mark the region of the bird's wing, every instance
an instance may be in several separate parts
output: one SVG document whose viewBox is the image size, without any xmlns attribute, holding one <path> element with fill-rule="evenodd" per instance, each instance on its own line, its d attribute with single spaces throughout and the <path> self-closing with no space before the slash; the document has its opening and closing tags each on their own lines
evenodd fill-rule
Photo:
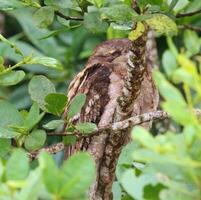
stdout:
<svg viewBox="0 0 201 200">
<path fill-rule="evenodd" d="M 75 122 L 92 122 L 98 124 L 99 121 L 105 106 L 108 102 L 109 100 L 108 91 L 108 87 L 110 83 L 110 79 L 109 77 L 111 73 L 111 69 L 105 65 L 103 64 L 95 64 L 90 67 L 86 68 L 81 72 L 79 73 L 71 84 L 69 88 L 68 97 L 70 102 L 77 94 L 78 94 L 82 93 L 86 95 L 86 102 L 84 106 L 78 116 L 74 117 L 76 118 Z"/>
<path fill-rule="evenodd" d="M 111 69 L 106 66 L 102 64 L 96 64 L 92 66 L 87 68 L 86 68 L 76 76 L 74 80 L 71 84 L 69 88 L 68 97 L 70 101 L 71 102 L 74 97 L 78 94 L 82 93 L 86 95 L 86 102 L 82 109 L 80 113 L 73 118 L 72 121 L 75 124 L 81 122 L 92 122 L 98 125 L 105 106 L 109 101 L 108 91 L 108 87 L 110 83 L 110 81 L 109 77 L 111 73 Z M 77 151 L 80 150 L 87 149 L 90 142 L 91 138 L 85 138 L 78 142 L 74 145 L 73 146 L 69 146 L 66 150 L 68 151 L 67 155 L 71 155 Z"/>
</svg>

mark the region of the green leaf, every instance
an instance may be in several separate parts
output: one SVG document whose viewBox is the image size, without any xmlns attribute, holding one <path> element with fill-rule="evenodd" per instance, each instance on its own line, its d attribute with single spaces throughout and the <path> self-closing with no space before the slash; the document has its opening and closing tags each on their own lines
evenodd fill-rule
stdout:
<svg viewBox="0 0 201 200">
<path fill-rule="evenodd" d="M 188 4 L 191 2 L 188 0 L 179 0 L 177 4 L 176 5 L 173 10 L 176 12 L 182 11 L 184 8 L 188 7 Z M 197 8 L 197 5 L 196 6 Z"/>
<path fill-rule="evenodd" d="M 129 25 L 120 25 L 113 23 L 111 23 L 110 26 L 107 31 L 107 37 L 108 39 L 121 38 L 127 38 L 128 36 L 129 29 L 130 31 L 131 29 Z"/>
<path fill-rule="evenodd" d="M 39 106 L 42 110 L 47 111 L 47 109 L 45 107 L 45 98 L 48 94 L 57 92 L 56 91 L 55 88 L 53 84 L 49 79 L 44 76 L 40 75 L 36 76 L 34 76 L 29 83 L 28 89 L 32 100 L 37 102 Z"/>
<path fill-rule="evenodd" d="M 164 190 L 161 191 L 160 195 L 160 199 L 163 200 L 170 200 L 168 199 L 175 200 L 186 200 L 199 199 L 200 197 L 200 192 L 198 188 L 193 184 L 191 184 L 190 183 L 191 187 L 189 187 L 189 181 L 183 182 L 176 180 L 168 180 L 168 179 L 164 181 L 164 185 L 167 186 Z"/>
<path fill-rule="evenodd" d="M 0 56 L 0 73 L 4 71 L 6 67 L 5 65 L 4 67 L 4 62 L 5 62 L 3 57 Z"/>
<path fill-rule="evenodd" d="M 26 149 L 30 151 L 34 151 L 40 149 L 44 144 L 46 140 L 46 132 L 44 130 L 40 130 L 38 129 L 33 131 L 26 137 L 25 142 L 24 144 Z"/>
<path fill-rule="evenodd" d="M 21 190 L 20 189 L 19 195 L 18 195 L 16 200 L 34 200 L 38 199 L 38 197 L 41 191 L 41 189 L 43 186 L 41 182 L 41 171 L 40 173 L 39 169 L 36 169 L 32 171 L 31 170 L 30 174 L 26 180 L 26 186 L 25 184 Z"/>
<path fill-rule="evenodd" d="M 11 130 L 1 127 L 0 128 L 0 138 L 2 138 L 9 139 L 14 138 L 21 135 L 19 134 L 21 133 Z"/>
<path fill-rule="evenodd" d="M 57 21 L 66 28 L 66 32 L 68 28 L 69 30 L 71 26 L 71 21 L 69 20 L 65 20 L 64 18 L 57 16 Z M 78 28 L 80 25 L 79 23 Z M 59 31 L 62 32 L 62 30 Z M 56 33 L 57 34 L 60 32 Z M 76 25 L 75 24 L 75 26 L 76 26 Z M 64 29 L 63 30 L 64 32 Z M 54 34 L 54 33 L 53 32 L 53 34 Z"/>
<path fill-rule="evenodd" d="M 64 120 L 53 120 L 47 123 L 48 124 L 43 125 L 43 129 L 44 128 L 48 130 L 53 130 L 59 128 L 57 127 L 62 127 L 64 124 L 65 123 Z"/>
<path fill-rule="evenodd" d="M 34 102 L 30 109 L 29 113 L 26 116 L 24 122 L 24 126 L 28 128 L 30 130 L 41 120 L 44 115 L 43 113 L 41 114 L 40 115 L 40 110 L 38 104 L 39 103 Z"/>
<path fill-rule="evenodd" d="M 184 137 L 185 137 L 185 141 L 187 145 L 192 145 L 193 142 L 196 137 L 196 135 L 197 131 L 195 127 L 191 125 L 187 126 L 186 125 L 183 131 Z"/>
<path fill-rule="evenodd" d="M 68 111 L 68 118 L 71 118 L 80 112 L 82 107 L 83 107 L 86 101 L 86 95 L 84 94 L 79 94 L 75 96 L 70 104 Z"/>
<path fill-rule="evenodd" d="M 178 56 L 178 50 L 174 43 L 173 38 L 171 37 L 167 37 L 167 44 L 172 54 L 176 57 Z"/>
<path fill-rule="evenodd" d="M 152 18 L 146 20 L 146 21 L 151 28 L 156 31 L 157 34 L 163 34 L 168 36 L 172 36 L 177 35 L 178 30 L 177 27 L 176 23 L 170 18 L 168 16 L 161 14 L 154 14 L 152 17 Z"/>
<path fill-rule="evenodd" d="M 123 4 L 116 4 L 118 5 L 113 5 L 109 7 L 102 8 L 101 11 L 101 18 L 104 19 L 108 19 L 112 21 L 118 22 L 118 23 L 122 22 L 126 22 L 127 23 L 131 21 L 132 21 L 133 17 L 137 15 L 131 7 L 127 5 Z"/>
<path fill-rule="evenodd" d="M 136 22 L 140 22 L 145 21 L 153 17 L 153 14 L 145 14 L 141 15 L 135 15 L 137 16 L 133 17 L 133 21 Z"/>
<path fill-rule="evenodd" d="M 7 155 L 8 157 L 8 155 L 11 151 L 11 140 L 9 139 L 0 139 L 0 158 L 6 158 Z"/>
<path fill-rule="evenodd" d="M 63 53 L 64 49 L 61 46 L 60 44 L 59 46 L 54 38 L 48 38 L 45 40 L 39 40 L 39 38 L 43 37 L 43 36 L 48 34 L 50 32 L 46 29 L 41 29 L 35 25 L 34 21 L 32 16 L 33 10 L 29 8 L 25 8 L 23 9 L 19 9 L 15 11 L 12 11 L 12 15 L 17 19 L 23 30 L 25 34 L 32 44 L 34 44 L 37 48 L 41 50 L 48 56 L 56 58 L 60 58 L 64 56 Z"/>
<path fill-rule="evenodd" d="M 64 0 L 45 0 L 44 3 L 45 1 L 45 5 L 53 6 L 54 8 L 59 9 L 59 8 L 64 9 L 66 8 L 75 9 L 75 10 L 78 9 L 78 2 L 80 1 Z"/>
<path fill-rule="evenodd" d="M 135 174 L 135 171 L 131 169 L 130 169 L 126 171 L 122 178 L 121 183 L 123 187 L 128 194 L 135 199 L 144 199 L 143 196 L 143 191 L 145 186 L 149 184 L 153 184 L 153 185 L 157 184 L 157 181 L 155 177 L 151 173 L 149 174 L 137 177 Z"/>
<path fill-rule="evenodd" d="M 9 180 L 22 180 L 26 179 L 29 173 L 29 160 L 27 154 L 21 149 L 16 149 L 11 156 L 8 161 L 6 165 L 6 179 Z"/>
<path fill-rule="evenodd" d="M 0 85 L 7 86 L 15 85 L 22 81 L 24 79 L 25 75 L 24 71 L 21 70 L 17 71 L 10 71 L 6 73 L 1 74 L 0 72 Z"/>
<path fill-rule="evenodd" d="M 40 0 L 19 0 L 22 1 L 23 5 L 27 7 L 32 7 L 37 8 L 37 9 L 41 7 L 39 1 Z"/>
<path fill-rule="evenodd" d="M 163 185 L 159 183 L 160 184 L 154 185 L 154 186 L 150 184 L 145 186 L 144 189 L 144 197 L 145 199 L 154 200 L 158 200 L 160 199 L 159 195 L 161 194 L 163 188 L 164 190 L 165 186 L 163 186 Z"/>
<path fill-rule="evenodd" d="M 9 125 L 9 129 L 13 131 L 18 132 L 20 135 L 23 134 L 21 135 L 26 134 L 28 133 L 28 131 L 27 127 L 15 125 L 10 124 L 12 125 Z"/>
<path fill-rule="evenodd" d="M 139 141 L 143 146 L 147 148 L 152 149 L 154 150 L 157 146 L 157 144 L 153 136 L 145 129 L 141 127 L 138 126 L 136 127 L 132 130 L 132 135 L 133 139 Z"/>
<path fill-rule="evenodd" d="M 54 19 L 54 11 L 53 7 L 48 6 L 44 6 L 42 7 L 35 12 L 33 16 L 36 21 L 38 26 L 41 28 L 45 28 L 52 24 L 52 23 Z"/>
<path fill-rule="evenodd" d="M 3 173 L 4 175 L 4 168 L 1 158 L 0 161 L 0 182 L 1 184 Z"/>
<path fill-rule="evenodd" d="M 171 9 L 172 11 L 177 4 L 179 0 L 172 0 L 169 7 L 170 7 L 170 11 Z"/>
<path fill-rule="evenodd" d="M 163 55 L 162 58 L 162 62 L 164 70 L 168 77 L 171 77 L 176 69 L 178 68 L 176 59 L 174 55 L 170 50 L 166 50 Z"/>
<path fill-rule="evenodd" d="M 131 24 L 121 24 L 123 25 L 120 24 L 112 23 L 110 24 L 111 28 L 112 28 L 116 30 L 124 31 L 128 31 L 132 29 L 133 28 L 129 25 Z"/>
<path fill-rule="evenodd" d="M 159 167 L 157 170 L 161 171 L 169 176 L 171 176 L 170 175 L 174 177 L 175 174 L 172 174 L 172 168 L 170 167 L 174 167 L 177 166 L 179 171 L 179 168 L 187 171 L 190 169 L 195 168 L 200 165 L 200 162 L 195 162 L 190 158 L 186 155 L 185 157 L 178 154 L 181 153 L 185 153 L 180 151 L 184 149 L 182 149 L 178 152 L 175 151 L 175 149 L 171 152 L 169 152 L 165 150 L 156 152 L 145 148 L 143 149 L 139 149 L 134 152 L 133 155 L 134 160 L 138 161 L 139 162 L 152 163 L 156 163 Z M 188 168 L 186 167 L 186 163 L 188 163 Z M 179 147 L 183 147 L 182 143 Z M 179 173 L 184 173 L 184 171 L 183 171 Z M 183 139 L 181 138 L 176 138 L 179 139 Z M 183 140 L 182 140 L 183 142 L 185 141 Z M 170 165 L 169 166 L 169 167 L 166 166 Z"/>
<path fill-rule="evenodd" d="M 72 135 L 66 135 L 68 136 L 64 136 L 63 139 L 63 143 L 66 145 L 71 145 L 75 144 L 77 140 L 76 136 Z"/>
<path fill-rule="evenodd" d="M 124 197 L 123 195 L 122 200 L 133 200 L 133 198 L 127 195 L 125 196 Z"/>
<path fill-rule="evenodd" d="M 153 76 L 154 74 L 154 79 L 159 90 L 161 95 L 165 98 L 165 100 L 175 103 L 178 103 L 182 105 L 186 105 L 186 103 L 183 97 L 177 88 L 172 85 L 167 81 L 163 75 L 163 74 L 158 71 L 154 71 Z"/>
<path fill-rule="evenodd" d="M 84 25 L 87 29 L 93 33 L 103 32 L 107 32 L 106 31 L 108 27 L 108 24 L 105 22 L 101 20 L 100 15 L 98 12 L 91 12 L 84 15 Z"/>
<path fill-rule="evenodd" d="M 116 176 L 119 182 L 121 180 L 122 176 L 127 169 L 126 165 L 127 166 L 133 166 L 133 157 L 132 155 L 133 153 L 138 147 L 139 146 L 138 143 L 134 142 L 131 142 L 122 149 L 122 153 L 120 155 L 120 157 L 119 157 L 117 166 L 116 171 Z"/>
<path fill-rule="evenodd" d="M 39 156 L 39 165 L 42 171 L 42 176 L 44 184 L 48 191 L 54 194 L 58 194 L 59 188 L 60 186 L 59 171 L 56 165 L 56 164 L 53 159 L 48 153 L 44 152 L 41 152 Z"/>
<path fill-rule="evenodd" d="M 106 0 L 86 0 L 89 2 L 93 4 L 98 7 L 104 6 L 103 5 L 105 1 Z"/>
<path fill-rule="evenodd" d="M 0 100 L 0 125 L 1 127 L 8 128 L 8 126 L 12 124 L 13 125 L 19 125 L 19 126 L 23 124 L 23 119 L 20 113 L 13 105 L 6 101 L 2 100 Z"/>
<path fill-rule="evenodd" d="M 185 106 L 178 104 L 177 104 L 173 102 L 166 102 L 162 104 L 163 109 L 169 113 L 176 122 L 180 124 L 185 126 L 186 125 L 195 124 L 193 125 L 197 124 L 197 120 L 195 115 L 194 112 Z"/>
<path fill-rule="evenodd" d="M 117 182 L 114 182 L 112 187 L 113 199 L 117 200 L 121 200 L 122 193 L 120 183 L 116 181 Z"/>
<path fill-rule="evenodd" d="M 137 4 L 142 8 L 140 9 L 144 9 L 147 5 L 151 4 L 149 5 L 161 5 L 163 2 L 163 0 L 137 0 Z"/>
<path fill-rule="evenodd" d="M 55 115 L 60 116 L 63 112 L 65 108 L 67 103 L 67 99 L 66 95 L 57 93 L 50 93 L 52 94 L 48 94 L 45 98 L 46 105 L 45 106 L 49 112 Z"/>
<path fill-rule="evenodd" d="M 86 123 L 79 123 L 75 125 L 75 128 L 81 133 L 85 134 L 89 134 L 96 130 L 97 128 L 96 124 L 88 122 L 84 122 Z"/>
<path fill-rule="evenodd" d="M 75 199 L 80 196 L 83 195 L 90 186 L 95 177 L 95 164 L 91 157 L 86 153 L 79 153 L 71 157 L 66 161 L 64 163 L 62 167 L 63 176 L 62 179 L 62 183 L 63 183 L 59 193 L 61 196 L 72 199 Z"/>
<path fill-rule="evenodd" d="M 198 53 L 200 49 L 201 45 L 201 42 L 199 42 L 199 38 L 197 34 L 196 33 L 196 32 L 188 30 L 187 29 L 184 33 L 184 44 L 186 48 L 188 51 L 189 53 L 190 51 L 190 55 L 194 55 Z"/>
<path fill-rule="evenodd" d="M 0 0 L 0 10 L 6 11 L 14 9 L 21 7 L 22 7 L 21 1 L 20 3 L 18 0 Z"/>
<path fill-rule="evenodd" d="M 27 63 L 30 64 L 40 64 L 45 66 L 48 67 L 59 70 L 62 70 L 63 68 L 62 64 L 57 60 L 53 58 L 49 57 L 34 57 Z"/>
<path fill-rule="evenodd" d="M 181 83 L 185 83 L 186 84 L 193 89 L 196 89 L 196 91 L 199 86 L 197 83 L 197 81 L 194 75 L 187 70 L 183 68 L 179 68 L 173 73 L 172 77 L 172 81 L 177 84 Z"/>
</svg>

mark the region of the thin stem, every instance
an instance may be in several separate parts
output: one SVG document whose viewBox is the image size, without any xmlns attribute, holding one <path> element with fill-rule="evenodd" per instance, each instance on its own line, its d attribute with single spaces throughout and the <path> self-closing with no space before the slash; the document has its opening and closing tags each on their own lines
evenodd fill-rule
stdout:
<svg viewBox="0 0 201 200">
<path fill-rule="evenodd" d="M 25 60 L 24 60 L 20 61 L 20 62 L 16 64 L 11 67 L 8 68 L 0 73 L 0 75 L 6 74 L 7 73 L 19 67 L 24 64 L 26 64 Z"/>
<path fill-rule="evenodd" d="M 63 144 L 65 143 L 62 142 L 54 144 L 49 147 L 47 147 L 35 152 L 28 153 L 28 155 L 30 159 L 31 160 L 32 160 L 38 157 L 39 153 L 43 151 L 47 152 L 51 154 L 55 154 L 63 150 L 64 150 L 65 145 Z"/>
<path fill-rule="evenodd" d="M 23 65 L 24 64 L 26 64 L 25 60 L 23 60 L 18 63 L 7 69 L 9 69 L 9 71 L 10 71 L 15 69 Z"/>
<path fill-rule="evenodd" d="M 176 14 L 176 18 L 180 18 L 194 16 L 192 15 L 200 14 L 201 13 L 201 9 L 198 9 L 198 10 L 186 13 L 180 13 Z"/>
<path fill-rule="evenodd" d="M 198 32 L 201 32 L 201 27 L 198 27 L 190 25 L 179 25 L 178 28 L 183 29 L 187 29 Z"/>
<path fill-rule="evenodd" d="M 79 21 L 83 21 L 83 18 L 81 17 L 67 16 L 62 13 L 58 11 L 55 11 L 55 14 L 60 17 L 66 20 L 72 20 Z"/>
</svg>

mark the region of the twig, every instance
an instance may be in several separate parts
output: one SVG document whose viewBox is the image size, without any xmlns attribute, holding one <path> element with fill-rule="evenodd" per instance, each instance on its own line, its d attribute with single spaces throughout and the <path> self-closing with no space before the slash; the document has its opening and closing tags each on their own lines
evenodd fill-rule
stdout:
<svg viewBox="0 0 201 200">
<path fill-rule="evenodd" d="M 126 128 L 138 125 L 155 120 L 163 120 L 169 118 L 170 118 L 170 116 L 167 112 L 159 110 L 157 111 L 142 114 L 140 115 L 134 116 L 122 121 L 113 123 L 113 124 L 106 126 L 99 127 L 89 135 L 84 135 L 78 132 L 74 134 L 75 133 L 71 134 L 77 137 L 77 139 L 78 139 L 86 137 L 98 135 L 98 134 L 103 133 L 108 130 L 114 131 L 128 129 Z M 64 132 L 59 132 L 57 133 L 51 132 L 47 134 L 50 136 L 64 136 L 71 135 Z M 201 115 L 201 110 L 197 109 L 195 109 L 195 113 L 198 117 L 199 116 Z"/>
<path fill-rule="evenodd" d="M 112 130 L 114 131 L 119 130 L 123 130 L 129 127 L 130 127 L 142 124 L 142 123 L 149 122 L 153 120 L 162 120 L 170 117 L 168 113 L 164 111 L 155 111 L 153 112 L 147 113 L 140 115 L 132 117 L 123 121 L 114 123 L 111 127 Z"/>
<path fill-rule="evenodd" d="M 83 18 L 81 17 L 67 16 L 62 13 L 58 11 L 55 11 L 55 14 L 60 17 L 66 20 L 70 20 L 83 21 Z"/>
<path fill-rule="evenodd" d="M 49 136 L 62 136 L 73 135 L 77 137 L 77 139 L 80 139 L 86 137 L 98 135 L 101 133 L 103 133 L 108 130 L 114 131 L 127 129 L 129 127 L 135 126 L 147 122 L 154 120 L 162 120 L 170 117 L 168 113 L 167 112 L 158 110 L 158 111 L 151 112 L 140 115 L 134 116 L 125 120 L 111 124 L 111 125 L 99 127 L 89 135 L 84 135 L 80 133 L 77 132 L 72 134 L 69 134 L 65 132 L 60 132 L 56 133 L 52 132 L 48 133 Z"/>
<path fill-rule="evenodd" d="M 151 112 L 140 115 L 135 116 L 125 120 L 118 122 L 114 123 L 110 126 L 104 127 L 98 127 L 100 128 L 96 131 L 102 132 L 103 130 L 107 130 L 109 129 L 113 131 L 122 130 L 127 129 L 125 128 L 132 127 L 138 125 L 155 120 L 163 120 L 169 118 L 170 118 L 170 116 L 167 112 L 159 110 L 157 111 Z M 196 116 L 200 116 L 201 114 L 201 110 L 199 109 L 195 109 L 195 114 Z"/>
<path fill-rule="evenodd" d="M 89 135 L 86 136 L 81 134 L 82 133 L 76 133 L 72 135 L 74 135 L 78 138 L 76 139 L 81 139 L 85 137 L 94 136 L 103 133 L 108 130 L 115 131 L 123 130 L 133 126 L 139 125 L 143 123 L 149 122 L 153 120 L 161 120 L 165 119 L 170 118 L 170 116 L 167 112 L 159 110 L 158 111 L 146 113 L 141 115 L 135 116 L 128 119 L 124 120 L 120 122 L 113 123 L 112 125 L 108 126 L 99 127 L 99 128 Z M 60 143 L 54 144 L 49 147 L 44 148 L 39 151 L 29 153 L 28 155 L 30 159 L 31 160 L 35 159 L 42 150 L 51 154 L 55 154 L 63 150 L 65 146 L 61 141 Z M 195 113 L 198 117 L 199 116 L 201 115 L 201 110 L 197 109 L 196 108 Z M 62 133 L 54 134 L 64 136 L 68 135 L 70 134 Z M 53 132 L 51 132 L 51 135 L 53 135 Z"/>
<path fill-rule="evenodd" d="M 179 26 L 178 27 L 178 28 L 183 29 L 187 29 L 192 30 L 197 32 L 201 32 L 201 27 L 197 27 L 190 25 L 181 25 Z"/>
<path fill-rule="evenodd" d="M 140 125 L 140 124 L 154 120 L 156 120 L 160 119 L 160 120 L 164 119 L 169 118 L 169 114 L 167 112 L 158 110 L 153 112 L 147 113 L 140 115 L 134 116 L 125 120 L 111 124 L 111 125 L 99 127 L 94 131 L 90 135 L 91 136 L 97 135 L 102 132 L 109 130 L 115 131 L 118 130 L 123 130 L 131 126 L 133 126 Z M 63 136 L 72 135 L 65 132 L 61 132 L 55 133 L 56 132 L 51 132 L 47 134 L 50 136 Z M 86 136 L 80 133 L 73 133 L 73 135 L 74 135 L 78 138 L 88 137 L 89 135 L 88 135 Z"/>
<path fill-rule="evenodd" d="M 64 143 L 60 142 L 61 143 L 57 143 L 45 148 L 41 149 L 41 150 L 29 153 L 28 154 L 28 155 L 30 159 L 31 160 L 36 159 L 38 157 L 39 153 L 43 151 L 47 152 L 51 154 L 55 154 L 63 150 L 65 146 Z"/>
<path fill-rule="evenodd" d="M 199 14 L 201 13 L 201 9 L 198 9 L 198 10 L 186 13 L 180 13 L 176 14 L 176 18 L 189 17 L 194 15 Z"/>
</svg>

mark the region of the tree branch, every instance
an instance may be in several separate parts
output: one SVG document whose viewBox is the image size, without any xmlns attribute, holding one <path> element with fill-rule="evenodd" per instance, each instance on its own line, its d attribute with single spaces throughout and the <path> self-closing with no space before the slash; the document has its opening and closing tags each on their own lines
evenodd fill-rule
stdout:
<svg viewBox="0 0 201 200">
<path fill-rule="evenodd" d="M 180 18 L 194 16 L 192 15 L 200 14 L 201 13 L 201 9 L 198 9 L 198 10 L 186 13 L 180 13 L 176 14 L 176 18 Z"/>
<path fill-rule="evenodd" d="M 41 149 L 41 150 L 29 153 L 28 154 L 28 155 L 31 161 L 32 160 L 33 160 L 37 158 L 40 152 L 44 151 L 49 153 L 51 154 L 55 154 L 63 150 L 65 146 L 63 142 L 59 142 L 61 143 L 57 143 L 45 148 Z"/>
<path fill-rule="evenodd" d="M 113 123 L 113 124 L 106 126 L 101 126 L 99 127 L 89 135 L 84 135 L 80 133 L 76 132 L 78 133 L 69 134 L 65 132 L 57 132 L 59 133 L 51 132 L 47 134 L 50 136 L 62 136 L 73 135 L 77 137 L 77 139 L 80 139 L 85 137 L 94 136 L 104 132 L 105 131 L 109 130 L 114 131 L 127 129 L 129 127 L 135 126 L 147 122 L 154 120 L 160 120 L 165 119 L 170 117 L 168 113 L 164 111 L 159 110 L 157 111 L 151 112 L 140 115 L 134 116 L 122 121 Z"/>
<path fill-rule="evenodd" d="M 140 115 L 135 116 L 131 117 L 128 119 L 118 122 L 116 122 L 108 126 L 98 127 L 99 128 L 89 135 L 85 136 L 80 133 L 76 133 L 72 135 L 74 135 L 78 138 L 76 139 L 81 139 L 85 137 L 90 137 L 101 134 L 105 134 L 105 131 L 109 130 L 113 131 L 117 131 L 127 129 L 128 127 L 132 127 L 138 125 L 155 120 L 161 120 L 165 119 L 170 118 L 170 116 L 167 112 L 159 110 L 157 111 L 151 112 Z M 35 159 L 42 150 L 51 154 L 55 154 L 63 150 L 64 150 L 65 145 L 61 142 L 60 143 L 54 144 L 49 147 L 47 147 L 35 152 L 28 153 L 28 155 L 30 159 L 31 160 Z M 69 134 L 63 133 L 53 134 L 51 131 L 51 136 L 55 135 L 64 136 L 71 135 Z M 199 109 L 195 109 L 195 112 L 196 116 L 201 116 L 201 110 Z"/>
<path fill-rule="evenodd" d="M 119 130 L 123 130 L 129 127 L 131 127 L 142 124 L 142 123 L 149 122 L 153 120 L 162 120 L 170 117 L 168 113 L 164 111 L 159 111 L 161 110 L 157 111 L 156 111 L 143 114 L 135 116 L 120 122 L 115 122 L 117 123 L 112 124 L 111 129 L 114 131 Z"/>
<path fill-rule="evenodd" d="M 127 129 L 128 127 L 132 127 L 138 125 L 155 120 L 163 120 L 169 118 L 170 118 L 169 112 L 168 114 L 167 112 L 160 110 L 156 111 L 142 114 L 140 115 L 134 116 L 122 121 L 114 123 L 110 126 L 103 127 L 99 127 L 98 130 L 91 134 L 98 134 L 95 132 L 103 132 L 105 130 L 110 130 L 115 131 Z M 197 116 L 201 116 L 201 110 L 199 109 L 195 109 L 195 115 Z"/>
<path fill-rule="evenodd" d="M 99 127 L 89 135 L 84 135 L 78 132 L 74 134 L 69 134 L 62 132 L 55 133 L 53 132 L 48 133 L 49 136 L 61 136 L 74 135 L 79 139 L 86 137 L 93 136 L 103 133 L 108 130 L 115 131 L 127 129 L 128 127 L 132 127 L 138 125 L 155 120 L 163 120 L 169 118 L 170 118 L 170 116 L 167 112 L 160 110 L 156 111 L 142 114 L 140 115 L 134 116 L 122 121 L 113 123 L 113 124 L 106 126 L 101 126 Z M 200 116 L 201 114 L 201 110 L 197 109 L 195 109 L 195 112 L 196 116 Z"/>
<path fill-rule="evenodd" d="M 178 26 L 178 28 L 183 29 L 187 29 L 198 32 L 201 32 L 201 27 L 197 27 L 190 25 L 182 25 Z"/>
<path fill-rule="evenodd" d="M 81 17 L 67 16 L 62 13 L 58 11 L 55 11 L 55 14 L 60 17 L 66 20 L 70 20 L 83 21 L 83 18 Z"/>
<path fill-rule="evenodd" d="M 113 131 L 114 132 L 126 129 L 129 127 L 135 126 L 147 122 L 154 120 L 160 120 L 165 119 L 170 117 L 170 116 L 167 112 L 158 110 L 160 111 L 151 112 L 136 116 L 130 118 L 119 122 L 116 122 L 108 126 L 98 127 L 94 132 L 89 135 L 83 135 L 80 133 L 74 133 L 73 136 L 74 134 L 77 138 L 79 140 L 85 137 L 90 137 L 102 134 L 105 134 L 105 131 L 112 130 L 109 132 Z M 58 152 L 63 150 L 65 146 L 62 142 L 60 142 L 49 147 L 41 149 L 40 151 L 33 152 L 28 154 L 30 159 L 31 160 L 35 159 L 41 151 L 45 151 L 51 154 L 54 154 Z M 72 134 L 62 133 L 58 133 L 54 134 L 52 131 L 50 134 L 50 136 L 64 136 L 70 135 Z M 197 113 L 201 114 L 201 111 L 197 111 Z"/>
</svg>

